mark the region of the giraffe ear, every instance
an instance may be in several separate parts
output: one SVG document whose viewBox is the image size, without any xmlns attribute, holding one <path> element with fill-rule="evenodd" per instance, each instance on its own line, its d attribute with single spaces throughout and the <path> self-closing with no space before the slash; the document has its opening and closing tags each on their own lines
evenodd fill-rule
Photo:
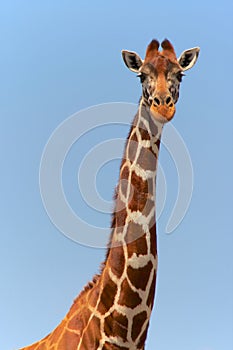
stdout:
<svg viewBox="0 0 233 350">
<path fill-rule="evenodd" d="M 141 66 L 142 66 L 143 62 L 143 61 L 137 53 L 125 50 L 122 50 L 122 56 L 125 63 L 128 68 L 132 71 L 138 73 Z"/>
<path fill-rule="evenodd" d="M 183 52 L 179 58 L 178 61 L 184 72 L 185 71 L 193 67 L 197 60 L 199 53 L 200 49 L 199 47 L 195 47 L 195 48 L 190 49 Z"/>
</svg>

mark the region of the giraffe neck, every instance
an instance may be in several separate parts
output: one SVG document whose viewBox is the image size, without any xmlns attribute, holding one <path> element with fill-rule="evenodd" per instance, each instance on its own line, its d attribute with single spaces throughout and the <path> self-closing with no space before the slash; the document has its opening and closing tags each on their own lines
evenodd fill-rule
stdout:
<svg viewBox="0 0 233 350">
<path fill-rule="evenodd" d="M 102 336 L 101 343 L 112 342 L 130 349 L 143 349 L 154 299 L 157 261 L 155 210 L 155 182 L 162 125 L 155 122 L 150 115 L 145 106 L 141 100 L 138 112 L 135 117 L 128 137 L 120 170 L 120 178 L 116 193 L 116 204 L 112 224 L 112 233 L 110 245 L 102 275 L 103 284 L 98 309 L 105 316 L 101 329 Z"/>
</svg>

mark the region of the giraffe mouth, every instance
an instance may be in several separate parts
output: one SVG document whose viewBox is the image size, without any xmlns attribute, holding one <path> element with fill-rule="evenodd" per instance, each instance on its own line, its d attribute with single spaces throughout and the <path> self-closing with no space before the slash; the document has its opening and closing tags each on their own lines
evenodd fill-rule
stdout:
<svg viewBox="0 0 233 350">
<path fill-rule="evenodd" d="M 174 103 L 172 106 L 160 105 L 159 106 L 152 104 L 150 108 L 150 111 L 153 117 L 157 120 L 162 123 L 166 123 L 170 121 L 173 117 L 175 113 L 176 109 Z"/>
</svg>

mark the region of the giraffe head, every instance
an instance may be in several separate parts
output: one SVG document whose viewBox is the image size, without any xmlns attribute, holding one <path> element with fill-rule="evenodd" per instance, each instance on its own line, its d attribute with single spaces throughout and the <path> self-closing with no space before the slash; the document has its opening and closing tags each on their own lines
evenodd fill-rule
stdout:
<svg viewBox="0 0 233 350">
<path fill-rule="evenodd" d="M 173 117 L 175 113 L 175 105 L 179 97 L 179 88 L 184 74 L 183 72 L 191 68 L 197 60 L 200 49 L 197 47 L 184 51 L 178 59 L 177 58 L 172 44 L 166 39 L 161 43 L 162 51 L 159 51 L 159 42 L 154 39 L 147 47 L 145 59 L 143 61 L 137 53 L 125 50 L 122 51 L 123 60 L 128 68 L 132 71 L 137 73 L 141 81 L 142 87 L 142 98 L 150 110 L 151 115 L 157 120 L 162 123 L 170 121 Z"/>
</svg>

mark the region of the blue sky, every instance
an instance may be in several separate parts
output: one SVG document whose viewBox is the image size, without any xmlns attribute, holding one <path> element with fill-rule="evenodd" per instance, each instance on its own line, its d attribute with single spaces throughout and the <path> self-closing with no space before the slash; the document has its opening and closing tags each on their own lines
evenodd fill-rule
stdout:
<svg viewBox="0 0 233 350">
<path fill-rule="evenodd" d="M 181 94 L 173 124 L 182 136 L 191 156 L 194 173 L 194 188 L 190 207 L 183 221 L 171 235 L 165 234 L 165 228 L 174 203 L 177 183 L 174 166 L 165 148 L 161 149 L 160 160 L 166 175 L 168 198 L 158 226 L 159 256 L 159 269 L 156 299 L 147 342 L 147 349 L 172 350 L 231 350 L 233 346 L 233 262 L 232 255 L 233 241 L 232 134 L 233 130 L 232 73 L 232 23 L 233 3 L 225 0 L 220 3 L 209 1 L 164 3 L 131 1 L 121 1 L 116 2 L 52 1 L 10 1 L 1 3 L 0 12 L 1 51 L 0 60 L 1 77 L 0 92 L 1 98 L 0 111 L 1 119 L 0 138 L 1 180 L 0 184 L 1 236 L 0 254 L 1 277 L 0 300 L 1 319 L 0 348 L 6 350 L 16 349 L 40 339 L 50 332 L 65 315 L 75 297 L 86 283 L 98 269 L 105 253 L 103 249 L 97 249 L 78 244 L 64 236 L 51 222 L 43 206 L 39 185 L 39 169 L 43 150 L 51 134 L 68 117 L 84 108 L 108 102 L 124 102 L 137 103 L 140 95 L 140 86 L 133 73 L 129 72 L 122 63 L 120 50 L 125 49 L 136 51 L 143 56 L 147 45 L 153 37 L 163 40 L 166 36 L 173 42 L 178 56 L 183 50 L 196 46 L 201 46 L 200 57 L 195 67 L 187 73 L 181 87 Z M 108 127 L 89 135 L 82 145 L 75 144 L 68 155 L 64 167 L 63 181 L 67 199 L 75 211 L 79 209 L 84 220 L 108 227 L 110 215 L 102 215 L 82 205 L 77 188 L 77 171 L 82 152 L 104 139 L 105 131 L 108 138 L 112 135 L 125 138 L 127 134 L 127 128 Z M 105 165 L 97 177 L 97 187 L 104 198 L 110 201 L 117 178 L 119 160 Z"/>
</svg>

